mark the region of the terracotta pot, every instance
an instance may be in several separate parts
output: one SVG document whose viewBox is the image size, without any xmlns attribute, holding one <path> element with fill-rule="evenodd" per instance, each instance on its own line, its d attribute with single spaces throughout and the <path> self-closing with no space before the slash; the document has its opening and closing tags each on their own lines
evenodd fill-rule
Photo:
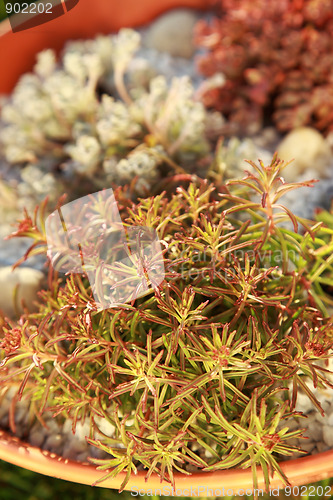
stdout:
<svg viewBox="0 0 333 500">
<path fill-rule="evenodd" d="M 2 70 L 0 81 L 0 93 L 7 93 L 11 91 L 21 74 L 31 69 L 34 63 L 36 53 L 45 48 L 60 50 L 67 39 L 89 38 L 99 33 L 105 34 L 125 26 L 137 26 L 148 22 L 165 11 L 177 7 L 187 7 L 203 9 L 208 6 L 209 0 L 99 0 L 93 3 L 89 0 L 81 0 L 74 8 L 64 15 L 45 24 L 23 31 L 12 33 L 8 19 L 0 24 L 0 47 Z M 28 445 L 4 431 L 0 431 L 0 459 L 36 472 L 74 482 L 90 485 L 105 474 L 89 463 L 78 463 Z M 186 494 L 186 489 L 195 496 L 222 496 L 231 494 L 230 489 L 235 493 L 241 489 L 252 489 L 252 474 L 250 470 L 233 469 L 211 473 L 198 473 L 187 476 L 180 473 L 175 474 L 177 488 Z M 333 450 L 312 456 L 284 462 L 281 467 L 288 477 L 292 485 L 302 485 L 333 476 Z M 139 472 L 136 476 L 132 476 L 126 487 L 127 491 L 132 488 L 145 490 L 169 488 L 167 494 L 171 494 L 170 486 L 167 482 L 160 483 L 158 475 L 152 475 L 148 482 L 145 482 L 145 472 Z M 118 489 L 125 475 L 120 473 L 116 478 L 105 481 L 99 486 Z M 272 488 L 283 488 L 282 481 L 275 475 L 270 483 Z M 262 471 L 258 468 L 259 488 L 264 486 Z"/>
</svg>

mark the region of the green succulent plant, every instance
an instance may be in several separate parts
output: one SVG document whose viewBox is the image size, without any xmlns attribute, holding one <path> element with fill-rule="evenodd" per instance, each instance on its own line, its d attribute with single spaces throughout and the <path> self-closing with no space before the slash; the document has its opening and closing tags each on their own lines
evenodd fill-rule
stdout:
<svg viewBox="0 0 333 500">
<path fill-rule="evenodd" d="M 49 266 L 49 289 L 39 292 L 39 312 L 23 314 L 17 321 L 1 317 L 1 394 L 14 387 L 18 397 L 30 401 L 30 419 L 43 419 L 44 412 L 52 412 L 60 423 L 71 418 L 74 430 L 78 421 L 89 418 L 91 427 L 88 442 L 108 454 L 104 459 L 91 459 L 101 470 L 112 469 L 105 477 L 127 472 L 121 488 L 125 488 L 130 474 L 143 467 L 148 477 L 155 472 L 174 486 L 174 471 L 189 474 L 195 470 L 212 471 L 235 467 L 252 468 L 255 489 L 257 485 L 257 465 L 263 468 L 267 489 L 273 471 L 288 485 L 288 480 L 278 462 L 299 449 L 288 443 L 291 439 L 302 434 L 302 429 L 290 431 L 287 423 L 297 414 L 295 407 L 298 391 L 305 391 L 319 412 L 324 412 L 311 391 L 311 386 L 330 386 L 323 364 L 332 350 L 333 326 L 330 310 L 333 300 L 324 286 L 333 284 L 331 259 L 325 260 L 327 230 L 321 222 L 311 222 L 295 216 L 279 202 L 285 193 L 306 183 L 286 184 L 280 176 L 283 165 L 275 156 L 270 165 L 253 164 L 246 177 L 215 186 L 196 176 L 177 178 L 178 186 L 174 193 L 170 184 L 161 194 L 131 202 L 122 187 L 115 192 L 124 225 L 154 228 L 164 246 L 165 280 L 157 286 L 153 284 L 148 294 L 130 302 L 103 311 L 97 310 L 85 275 L 70 274 L 63 279 Z M 45 202 L 32 218 L 26 213 L 14 236 L 30 236 L 34 244 L 23 260 L 34 254 L 46 253 Z M 101 417 L 114 427 L 113 437 L 104 435 L 97 425 Z M 293 222 L 293 230 L 283 226 L 285 220 Z M 103 220 L 103 207 L 96 206 L 97 212 Z M 10 425 L 14 432 L 15 423 L 12 419 Z"/>
</svg>

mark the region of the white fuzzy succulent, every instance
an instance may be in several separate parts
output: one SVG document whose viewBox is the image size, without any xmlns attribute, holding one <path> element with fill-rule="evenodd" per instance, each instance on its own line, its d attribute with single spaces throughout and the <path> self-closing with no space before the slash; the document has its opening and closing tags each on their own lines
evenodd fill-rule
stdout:
<svg viewBox="0 0 333 500">
<path fill-rule="evenodd" d="M 30 161 L 35 161 L 35 156 L 34 151 L 30 150 L 25 146 L 21 146 L 14 144 L 9 144 L 9 145 L 5 147 L 5 153 L 7 160 L 11 163 L 22 163 Z"/>
<path fill-rule="evenodd" d="M 105 160 L 103 165 L 104 169 L 108 174 L 108 178 L 113 181 L 121 182 L 122 183 L 131 181 L 136 176 L 138 176 L 138 180 L 136 184 L 136 188 L 139 192 L 143 192 L 151 186 L 153 181 L 157 179 L 159 174 L 157 168 L 162 161 L 162 157 L 165 153 L 162 147 L 158 146 L 151 148 L 140 146 L 134 150 L 126 157 L 117 162 L 112 158 Z"/>
<path fill-rule="evenodd" d="M 204 136 L 205 130 L 206 112 L 202 103 L 194 101 L 194 90 L 189 77 L 174 78 L 169 89 L 166 80 L 163 76 L 158 76 L 151 81 L 150 88 L 150 92 L 143 96 L 137 103 L 138 107 L 141 111 L 143 119 L 148 125 L 153 134 L 159 139 L 169 154 L 173 155 L 178 152 L 187 152 L 192 150 L 198 152 L 207 150 L 207 144 Z"/>
<path fill-rule="evenodd" d="M 8 101 L 3 105 L 1 117 L 4 124 L 1 134 L 1 140 L 7 161 L 11 163 L 20 163 L 28 161 L 34 161 L 38 155 L 43 154 L 45 144 L 46 130 L 52 122 L 56 125 L 57 137 L 62 137 L 66 132 L 55 118 L 50 100 L 45 98 L 40 85 L 40 79 L 35 75 L 28 74 L 23 76 L 16 87 L 11 100 Z"/>
<path fill-rule="evenodd" d="M 79 172 L 84 173 L 87 175 L 92 175 L 96 170 L 100 162 L 101 152 L 101 148 L 99 143 L 97 139 L 92 136 L 84 135 L 79 137 L 75 145 L 70 145 L 66 146 L 66 150 L 70 156 L 74 161 L 74 168 Z"/>
<path fill-rule="evenodd" d="M 26 121 L 31 121 L 35 123 L 48 121 L 53 113 L 51 104 L 45 97 L 42 89 L 40 85 L 40 81 L 38 77 L 34 75 L 27 74 L 22 77 L 15 89 L 13 95 L 12 102 L 5 105 L 2 114 L 3 119 L 6 121 L 17 124 L 23 123 Z"/>
<path fill-rule="evenodd" d="M 141 39 L 140 34 L 132 29 L 126 28 L 122 28 L 116 36 L 112 37 L 112 51 L 111 55 L 114 67 L 118 66 L 122 69 L 125 69 L 133 57 L 135 53 L 138 49 L 140 45 Z"/>
<path fill-rule="evenodd" d="M 64 52 L 62 68 L 57 66 L 55 54 L 51 49 L 43 51 L 38 55 L 34 73 L 24 75 L 17 84 L 10 99 L 3 105 L 1 117 L 6 127 L 11 127 L 19 133 L 25 134 L 25 141 L 21 141 L 20 145 L 13 144 L 9 133 L 0 136 L 6 152 L 6 157 L 9 162 L 31 161 L 31 149 L 37 156 L 42 155 L 44 149 L 50 150 L 49 140 L 69 140 L 72 135 L 72 128 L 77 120 L 83 118 L 88 120 L 95 114 L 98 103 L 96 92 L 96 85 L 104 71 L 101 54 L 76 52 L 72 49 Z M 104 44 L 100 41 L 95 44 L 99 47 Z M 23 154 L 26 147 L 27 153 Z M 18 148 L 23 151 L 18 152 Z"/>
<path fill-rule="evenodd" d="M 42 149 L 39 143 L 42 136 L 35 130 L 33 126 L 28 127 L 24 130 L 18 125 L 8 125 L 1 130 L 1 140 L 3 144 L 3 150 L 8 162 L 13 163 L 20 163 L 36 161 L 36 151 Z"/>
<path fill-rule="evenodd" d="M 97 107 L 97 100 L 94 90 L 64 71 L 58 70 L 43 78 L 30 74 L 23 76 L 16 87 L 10 100 L 4 104 L 1 117 L 4 123 L 4 128 L 1 137 L 7 160 L 11 163 L 31 161 L 31 150 L 35 156 L 43 156 L 44 152 L 50 149 L 50 141 L 67 140 L 71 137 L 72 127 L 76 120 L 82 116 L 90 117 Z M 18 148 L 22 150 L 20 154 L 12 153 Z"/>
<path fill-rule="evenodd" d="M 38 76 L 42 78 L 46 78 L 52 74 L 55 71 L 57 63 L 56 62 L 56 56 L 54 50 L 50 49 L 47 49 L 37 54 L 37 62 L 34 67 L 34 71 Z"/>
<path fill-rule="evenodd" d="M 131 108 L 127 106 L 121 101 L 116 101 L 111 97 L 104 94 L 97 112 L 97 116 L 96 129 L 99 139 L 104 146 L 109 146 L 119 144 L 125 140 L 136 136 L 142 132 L 142 128 L 139 123 L 136 122 L 131 112 Z"/>
<path fill-rule="evenodd" d="M 75 79 L 83 85 L 84 85 L 89 74 L 89 72 L 86 64 L 84 64 L 84 56 L 76 52 L 68 52 L 64 54 L 63 61 L 63 66 L 66 73 Z"/>
<path fill-rule="evenodd" d="M 55 201 L 62 193 L 62 186 L 50 172 L 46 172 L 41 168 L 35 165 L 29 164 L 21 170 L 21 177 L 22 181 L 18 184 L 18 205 L 22 208 L 26 208 L 30 210 L 34 209 L 36 202 L 41 202 L 47 195 L 51 201 Z"/>
<path fill-rule="evenodd" d="M 113 48 L 112 36 L 106 36 L 100 35 L 95 38 L 97 39 L 82 41 L 74 41 L 67 43 L 64 55 L 64 58 L 67 54 L 71 54 L 73 53 L 83 57 L 87 55 L 93 55 L 99 59 L 99 65 L 103 68 L 104 74 L 112 71 L 113 67 L 112 60 L 111 56 Z"/>
<path fill-rule="evenodd" d="M 64 54 L 63 60 L 63 64 L 65 71 L 82 85 L 84 86 L 88 83 L 88 87 L 94 86 L 103 73 L 103 67 L 101 63 L 100 59 L 97 54 L 84 54 L 82 55 L 76 52 L 68 52 Z"/>
<path fill-rule="evenodd" d="M 97 105 L 97 100 L 94 88 L 91 88 L 88 84 L 84 85 L 76 78 L 64 71 L 57 71 L 44 82 L 43 89 L 52 105 L 55 115 L 59 117 L 59 121 L 63 120 L 70 129 L 76 119 L 84 116 L 88 118 L 95 112 Z"/>
<path fill-rule="evenodd" d="M 137 176 L 136 188 L 142 192 L 150 187 L 159 175 L 158 165 L 163 162 L 172 165 L 201 157 L 207 150 L 207 143 L 204 137 L 206 117 L 204 107 L 194 99 L 194 91 L 189 78 L 174 78 L 170 86 L 164 77 L 160 76 L 151 79 L 149 91 L 139 83 L 139 92 L 128 91 L 125 82 L 124 73 L 140 44 L 140 34 L 126 27 L 113 36 L 101 36 L 93 40 L 72 42 L 67 44 L 61 61 L 57 64 L 55 52 L 49 49 L 39 53 L 33 73 L 25 75 L 21 78 L 12 95 L 3 105 L 1 114 L 2 124 L 0 135 L 1 145 L 7 160 L 11 163 L 34 164 L 35 170 L 29 164 L 23 175 L 29 194 L 34 188 L 38 194 L 46 186 L 53 191 L 51 177 L 45 177 L 45 165 L 52 167 L 61 166 L 61 172 L 75 176 L 75 172 L 88 176 L 96 188 L 110 181 L 121 184 L 129 182 Z M 101 88 L 111 94 L 98 95 Z M 41 179 L 38 185 L 36 178 L 38 171 Z M 35 180 L 32 184 L 28 182 L 29 175 Z M 20 193 L 25 190 L 21 184 Z"/>
</svg>

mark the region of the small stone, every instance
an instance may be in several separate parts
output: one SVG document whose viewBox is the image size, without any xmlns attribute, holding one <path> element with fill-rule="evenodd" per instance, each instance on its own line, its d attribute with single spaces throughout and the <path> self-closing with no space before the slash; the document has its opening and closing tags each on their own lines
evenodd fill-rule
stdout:
<svg viewBox="0 0 333 500">
<path fill-rule="evenodd" d="M 8 412 L 0 418 L 0 427 L 3 428 L 3 429 L 8 427 L 9 425 L 9 416 Z"/>
<path fill-rule="evenodd" d="M 43 449 L 47 450 L 54 453 L 61 455 L 62 454 L 63 444 L 63 436 L 60 434 L 51 434 L 46 440 Z"/>
<path fill-rule="evenodd" d="M 317 398 L 321 403 L 321 405 L 326 416 L 327 415 L 331 412 L 331 406 L 330 402 L 323 398 L 318 397 L 318 395 L 317 394 Z"/>
<path fill-rule="evenodd" d="M 330 447 L 333 447 L 333 431 L 332 427 L 328 425 L 324 425 L 323 428 L 323 440 L 326 445 Z"/>
<path fill-rule="evenodd" d="M 207 458 L 212 458 L 213 456 L 213 455 L 210 451 L 206 450 L 205 449 L 204 456 Z"/>
<path fill-rule="evenodd" d="M 45 422 L 47 426 L 47 434 L 49 435 L 54 434 L 58 434 L 61 432 L 61 428 L 57 421 L 54 419 L 50 419 L 46 420 L 45 418 Z"/>
<path fill-rule="evenodd" d="M 16 425 L 21 425 L 21 426 L 27 423 L 28 421 L 28 415 L 29 405 L 26 401 L 16 402 L 15 415 L 15 421 Z"/>
<path fill-rule="evenodd" d="M 323 438 L 323 432 L 322 427 L 316 422 L 314 422 L 309 424 L 307 430 L 304 434 L 305 436 L 309 437 L 312 441 L 317 442 L 321 441 Z"/>
<path fill-rule="evenodd" d="M 298 446 L 298 447 L 300 446 L 300 442 L 298 438 L 296 437 L 292 437 L 294 438 L 289 438 L 288 441 L 288 445 L 293 446 Z"/>
<path fill-rule="evenodd" d="M 315 171 L 317 177 L 325 178 L 328 174 L 328 168 L 333 161 L 330 145 L 318 131 L 309 127 L 301 127 L 293 130 L 285 137 L 277 148 L 278 156 L 281 160 L 288 161 L 294 160 L 282 171 L 282 175 L 287 182 L 295 182 L 299 181 L 300 176 L 308 171 Z"/>
<path fill-rule="evenodd" d="M 89 451 L 88 456 L 94 458 L 103 459 L 107 457 L 110 458 L 110 457 L 107 453 L 100 449 L 94 446 L 90 445 L 89 447 Z"/>
<path fill-rule="evenodd" d="M 84 420 L 86 421 L 81 421 L 77 422 L 75 429 L 75 433 L 74 434 L 76 439 L 81 440 L 86 444 L 85 437 L 89 435 L 90 429 L 90 424 L 88 419 Z M 71 430 L 71 434 L 72 436 L 72 432 Z"/>
<path fill-rule="evenodd" d="M 21 303 L 23 299 L 30 312 L 34 310 L 34 302 L 36 299 L 37 293 L 41 288 L 44 275 L 41 271 L 32 268 L 24 267 L 18 268 L 13 271 L 11 266 L 7 266 L 0 268 L 0 308 L 7 316 L 12 317 L 15 315 L 16 311 L 15 304 L 17 307 L 17 311 L 22 313 L 23 309 Z M 15 298 L 15 292 L 17 286 L 17 295 Z"/>
<path fill-rule="evenodd" d="M 73 434 L 72 429 L 72 421 L 69 419 L 67 419 L 64 423 L 62 429 L 63 434 Z M 67 436 L 67 439 L 71 438 L 69 437 L 71 436 Z"/>
<path fill-rule="evenodd" d="M 191 58 L 194 52 L 193 35 L 193 29 L 198 19 L 198 15 L 191 10 L 187 9 L 176 9 L 160 17 L 155 21 L 147 31 L 144 41 L 144 45 L 149 48 L 154 48 L 161 52 L 167 52 L 175 57 Z"/>
<path fill-rule="evenodd" d="M 200 449 L 200 447 L 198 443 L 193 443 L 191 447 L 191 449 L 194 453 L 195 452 Z"/>
<path fill-rule="evenodd" d="M 323 442 L 320 442 L 316 444 L 316 448 L 319 454 L 320 453 L 321 453 L 328 450 L 331 447 L 329 446 Z"/>
<path fill-rule="evenodd" d="M 301 445 L 301 449 L 307 452 L 307 453 L 311 453 L 314 449 L 316 445 L 314 442 L 307 442 Z"/>
<path fill-rule="evenodd" d="M 62 454 L 63 457 L 66 458 L 70 459 L 75 460 L 78 454 L 87 452 L 87 445 L 86 441 L 80 441 L 76 439 L 72 439 L 72 440 L 65 444 Z"/>
<path fill-rule="evenodd" d="M 29 441 L 31 445 L 37 447 L 41 448 L 44 442 L 45 438 L 45 432 L 43 432 L 43 429 L 39 427 L 38 429 L 32 429 L 29 435 Z"/>
<path fill-rule="evenodd" d="M 331 413 L 328 418 L 327 421 L 328 425 L 332 427 L 333 429 L 333 413 Z"/>
<path fill-rule="evenodd" d="M 87 462 L 88 457 L 89 455 L 88 451 L 84 451 L 84 452 L 78 454 L 75 458 L 75 460 L 79 461 L 80 462 Z"/>
<path fill-rule="evenodd" d="M 296 410 L 301 412 L 306 413 L 312 409 L 313 407 L 313 405 L 311 401 L 307 395 L 299 392 L 297 396 L 296 406 Z"/>
<path fill-rule="evenodd" d="M 8 414 L 9 408 L 9 404 L 6 400 L 2 400 L 1 402 L 0 411 L 0 421 L 1 423 L 1 419 L 7 416 Z"/>
<path fill-rule="evenodd" d="M 115 434 L 115 430 L 116 430 L 115 426 L 114 426 L 104 418 L 96 418 L 96 422 L 99 429 L 103 434 L 109 437 L 113 437 Z"/>
<path fill-rule="evenodd" d="M 321 425 L 323 425 L 323 420 L 324 422 L 325 417 L 323 417 L 319 411 L 318 411 L 315 416 L 315 420 Z"/>
<path fill-rule="evenodd" d="M 304 453 L 298 452 L 294 452 L 292 456 L 290 457 L 289 458 L 289 459 L 293 459 L 300 458 L 304 456 Z"/>
<path fill-rule="evenodd" d="M 200 471 L 195 465 L 191 464 L 187 464 L 186 467 L 186 471 L 192 473 L 196 473 Z"/>
</svg>

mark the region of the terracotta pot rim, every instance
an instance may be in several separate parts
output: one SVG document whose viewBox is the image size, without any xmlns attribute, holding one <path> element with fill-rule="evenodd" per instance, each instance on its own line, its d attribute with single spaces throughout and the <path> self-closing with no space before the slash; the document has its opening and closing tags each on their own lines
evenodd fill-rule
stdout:
<svg viewBox="0 0 333 500">
<path fill-rule="evenodd" d="M 107 471 L 99 471 L 96 466 L 88 462 L 79 462 L 61 457 L 54 453 L 33 446 L 12 435 L 6 431 L 0 430 L 0 459 L 35 472 L 73 482 L 90 485 L 105 475 Z M 252 489 L 252 469 L 229 469 L 212 472 L 197 472 L 187 476 L 179 472 L 174 473 L 176 489 L 182 490 L 191 488 L 193 495 L 200 492 L 200 488 L 207 488 L 207 496 L 219 496 L 214 494 L 223 487 L 225 491 L 230 488 L 235 492 L 241 489 Z M 279 463 L 283 471 L 287 476 L 292 486 L 300 486 L 333 476 L 333 449 L 328 451 L 308 456 L 285 461 Z M 161 483 L 158 475 L 154 473 L 147 482 L 145 481 L 146 471 L 139 471 L 136 475 L 132 474 L 125 490 L 138 489 L 147 491 L 168 488 L 169 493 L 171 486 L 166 482 Z M 111 489 L 119 489 L 126 473 L 120 473 L 114 478 L 109 478 L 97 485 Z M 269 488 L 284 488 L 282 480 L 274 474 Z M 259 488 L 264 489 L 263 475 L 260 467 L 258 467 Z M 208 489 L 212 490 L 210 495 Z"/>
</svg>

